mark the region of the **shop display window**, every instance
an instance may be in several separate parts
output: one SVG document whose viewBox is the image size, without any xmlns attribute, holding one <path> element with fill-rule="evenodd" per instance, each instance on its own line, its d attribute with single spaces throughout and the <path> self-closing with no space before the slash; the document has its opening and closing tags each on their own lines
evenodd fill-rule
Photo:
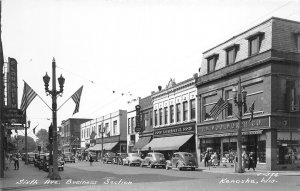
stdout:
<svg viewBox="0 0 300 191">
<path fill-rule="evenodd" d="M 266 161 L 266 141 L 264 140 L 260 140 L 258 143 L 258 154 L 257 158 L 259 163 L 265 163 Z"/>
<path fill-rule="evenodd" d="M 277 143 L 277 164 L 300 164 L 300 141 L 296 140 L 278 140 Z"/>
</svg>

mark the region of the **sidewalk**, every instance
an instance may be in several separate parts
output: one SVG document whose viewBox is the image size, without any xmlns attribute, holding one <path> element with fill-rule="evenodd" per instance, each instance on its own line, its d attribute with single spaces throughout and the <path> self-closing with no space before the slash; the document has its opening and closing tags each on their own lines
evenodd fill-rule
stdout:
<svg viewBox="0 0 300 191">
<path fill-rule="evenodd" d="M 249 175 L 256 175 L 260 173 L 278 173 L 279 175 L 292 176 L 300 176 L 300 171 L 294 170 L 296 171 L 271 171 L 256 169 L 254 172 L 251 168 L 250 170 L 245 169 L 247 170 L 243 173 L 237 173 L 235 172 L 233 167 L 222 167 L 218 166 L 215 168 L 209 167 L 205 167 L 201 166 L 203 167 L 198 167 L 198 170 L 202 170 L 204 172 L 217 173 L 232 174 Z"/>
</svg>

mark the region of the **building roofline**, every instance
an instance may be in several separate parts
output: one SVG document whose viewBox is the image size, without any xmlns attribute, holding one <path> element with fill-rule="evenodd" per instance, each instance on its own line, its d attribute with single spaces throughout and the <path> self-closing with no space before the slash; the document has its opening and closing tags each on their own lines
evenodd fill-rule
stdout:
<svg viewBox="0 0 300 191">
<path fill-rule="evenodd" d="M 218 44 L 218 45 L 211 48 L 203 52 L 202 54 L 204 54 L 224 44 L 234 39 L 239 36 L 241 36 L 241 35 L 246 33 L 254 29 L 254 28 L 258 28 L 257 27 L 262 25 L 272 20 L 279 20 L 284 21 L 291 22 L 295 23 L 300 24 L 300 22 L 298 21 L 290 20 L 282 18 L 276 17 L 272 17 L 256 25 L 245 31 L 240 33 L 237 35 L 236 35 L 222 43 Z"/>
</svg>

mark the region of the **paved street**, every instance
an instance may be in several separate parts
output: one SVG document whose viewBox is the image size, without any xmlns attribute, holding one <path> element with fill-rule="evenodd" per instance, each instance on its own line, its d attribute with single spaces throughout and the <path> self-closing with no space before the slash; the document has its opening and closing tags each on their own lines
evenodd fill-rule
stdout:
<svg viewBox="0 0 300 191">
<path fill-rule="evenodd" d="M 20 165 L 20 171 L 12 170 L 12 164 L 7 172 L 5 178 L 1 180 L 1 187 L 3 191 L 10 190 L 83 190 L 175 190 L 263 190 L 300 190 L 300 172 L 293 171 L 287 172 L 271 172 L 275 174 L 264 174 L 260 171 L 254 172 L 252 171 L 241 174 L 237 174 L 233 173 L 233 169 L 223 168 L 200 168 L 195 171 L 179 171 L 175 169 L 170 170 L 123 166 L 108 164 L 103 164 L 99 162 L 94 162 L 92 167 L 88 162 L 83 162 L 69 163 L 65 165 L 65 170 L 60 173 L 62 180 L 52 182 L 46 177 L 48 173 L 37 169 L 32 164 L 25 166 L 23 160 Z"/>
</svg>

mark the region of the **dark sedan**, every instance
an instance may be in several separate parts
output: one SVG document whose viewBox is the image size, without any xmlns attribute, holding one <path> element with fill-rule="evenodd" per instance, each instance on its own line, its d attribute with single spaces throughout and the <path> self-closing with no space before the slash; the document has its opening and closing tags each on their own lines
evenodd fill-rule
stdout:
<svg viewBox="0 0 300 191">
<path fill-rule="evenodd" d="M 186 152 L 177 152 L 173 154 L 171 160 L 166 161 L 166 167 L 167 171 L 169 168 L 178 168 L 178 170 L 189 169 L 191 169 L 193 172 L 197 167 L 196 158 L 193 154 Z"/>
</svg>

